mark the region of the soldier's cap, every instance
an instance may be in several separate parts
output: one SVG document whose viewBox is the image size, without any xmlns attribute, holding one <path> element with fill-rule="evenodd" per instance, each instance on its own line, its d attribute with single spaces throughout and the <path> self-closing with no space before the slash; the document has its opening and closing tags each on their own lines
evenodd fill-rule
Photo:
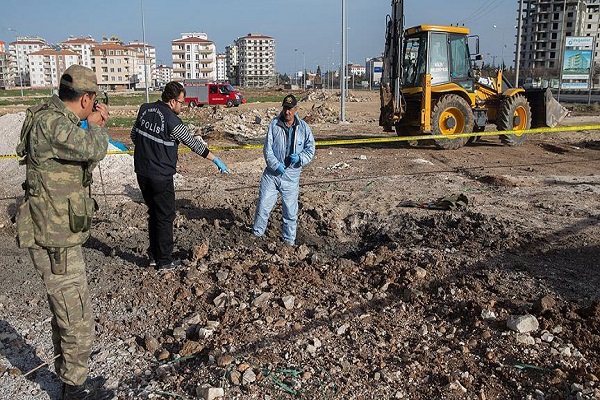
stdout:
<svg viewBox="0 0 600 400">
<path fill-rule="evenodd" d="M 67 68 L 61 77 L 60 83 L 78 92 L 97 92 L 98 88 L 96 76 L 92 70 L 83 66 L 74 64 Z"/>
<path fill-rule="evenodd" d="M 283 107 L 288 108 L 292 108 L 296 106 L 297 104 L 297 100 L 295 96 L 291 94 L 288 94 L 288 95 L 284 97 L 282 104 Z"/>
</svg>

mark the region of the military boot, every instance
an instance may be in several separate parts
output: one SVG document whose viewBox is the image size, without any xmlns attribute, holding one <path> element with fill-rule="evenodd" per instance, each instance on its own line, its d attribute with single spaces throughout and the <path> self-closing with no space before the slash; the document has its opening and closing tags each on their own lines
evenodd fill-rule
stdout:
<svg viewBox="0 0 600 400">
<path fill-rule="evenodd" d="M 64 389 L 63 400 L 111 400 L 114 396 L 114 392 L 111 390 L 100 388 L 96 388 L 92 386 L 81 385 L 77 385 L 77 386 L 65 384 Z"/>
</svg>

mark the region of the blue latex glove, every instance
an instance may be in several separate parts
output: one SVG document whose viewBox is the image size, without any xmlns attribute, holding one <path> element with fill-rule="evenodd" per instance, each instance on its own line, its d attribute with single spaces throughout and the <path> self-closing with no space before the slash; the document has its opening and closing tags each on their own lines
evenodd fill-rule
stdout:
<svg viewBox="0 0 600 400">
<path fill-rule="evenodd" d="M 285 173 L 285 169 L 283 164 L 280 163 L 277 168 L 276 171 L 279 175 L 283 175 Z"/>
<path fill-rule="evenodd" d="M 218 157 L 214 157 L 213 161 L 217 166 L 220 172 L 221 173 L 225 173 L 229 174 L 231 172 L 227 167 Z"/>
<path fill-rule="evenodd" d="M 291 164 L 292 165 L 297 163 L 300 159 L 299 155 L 296 153 L 292 153 L 294 154 L 290 154 L 289 157 Z"/>
<path fill-rule="evenodd" d="M 89 129 L 89 126 L 87 118 L 86 120 L 82 120 L 80 124 L 80 128 L 85 129 L 85 130 Z"/>
</svg>

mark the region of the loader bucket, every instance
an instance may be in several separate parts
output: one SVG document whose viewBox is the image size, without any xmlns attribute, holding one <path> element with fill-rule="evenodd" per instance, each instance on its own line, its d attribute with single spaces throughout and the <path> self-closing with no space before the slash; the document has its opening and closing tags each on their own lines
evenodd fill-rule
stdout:
<svg viewBox="0 0 600 400">
<path fill-rule="evenodd" d="M 554 127 L 566 117 L 569 111 L 564 107 L 554 98 L 550 89 L 546 88 L 544 89 L 527 89 L 524 93 L 530 105 L 532 114 L 532 128 L 543 127 Z"/>
</svg>

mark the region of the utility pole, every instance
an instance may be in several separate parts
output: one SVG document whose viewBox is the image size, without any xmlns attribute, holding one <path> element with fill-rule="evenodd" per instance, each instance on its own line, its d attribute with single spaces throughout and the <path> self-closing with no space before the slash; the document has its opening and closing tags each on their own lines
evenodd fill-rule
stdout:
<svg viewBox="0 0 600 400">
<path fill-rule="evenodd" d="M 142 15 L 142 32 L 144 63 L 144 77 L 145 85 L 146 99 L 146 103 L 149 103 L 149 98 L 148 75 L 148 66 L 146 53 L 146 49 L 145 28 L 144 19 L 143 0 L 140 0 L 141 11 Z"/>
<path fill-rule="evenodd" d="M 346 93 L 345 89 L 346 83 L 346 72 L 345 74 L 346 66 L 346 51 L 345 47 L 347 31 L 346 30 L 346 0 L 342 0 L 342 32 L 341 55 L 341 66 L 340 70 L 341 74 L 340 84 L 341 94 L 340 100 L 341 104 L 340 117 L 340 122 L 345 122 L 345 97 Z"/>
<path fill-rule="evenodd" d="M 520 58 L 521 41 L 522 31 L 522 23 L 523 15 L 522 17 L 523 9 L 523 0 L 519 0 L 518 28 L 517 31 L 516 51 L 515 64 L 515 87 L 519 87 L 519 80 Z"/>
</svg>

